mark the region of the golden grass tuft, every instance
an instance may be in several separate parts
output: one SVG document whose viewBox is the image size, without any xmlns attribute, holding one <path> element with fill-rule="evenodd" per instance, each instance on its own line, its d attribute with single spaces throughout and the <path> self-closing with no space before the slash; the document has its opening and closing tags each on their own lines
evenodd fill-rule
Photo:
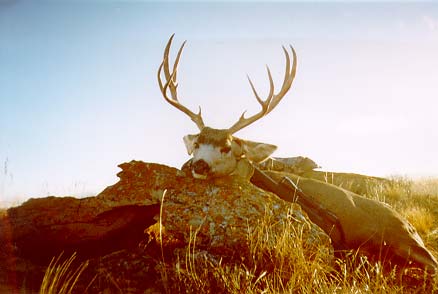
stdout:
<svg viewBox="0 0 438 294">
<path fill-rule="evenodd" d="M 412 207 L 406 207 L 403 212 L 403 213 L 406 218 L 417 230 L 421 235 L 426 235 L 430 233 L 434 227 L 434 223 L 435 219 L 431 212 L 427 208 L 423 207 L 414 206 Z"/>
<path fill-rule="evenodd" d="M 68 258 L 61 262 L 63 254 L 62 252 L 57 258 L 53 257 L 45 273 L 42 284 L 40 289 L 39 294 L 71 294 L 79 278 L 82 273 L 86 268 L 88 266 L 88 262 L 82 263 L 74 269 L 72 265 L 76 257 L 76 253 L 74 253 Z"/>
</svg>

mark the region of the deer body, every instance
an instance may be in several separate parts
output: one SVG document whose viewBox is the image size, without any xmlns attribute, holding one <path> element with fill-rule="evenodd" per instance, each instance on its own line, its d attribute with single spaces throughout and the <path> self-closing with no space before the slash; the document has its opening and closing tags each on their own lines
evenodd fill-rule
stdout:
<svg viewBox="0 0 438 294">
<path fill-rule="evenodd" d="M 261 106 L 261 111 L 247 118 L 244 112 L 235 124 L 227 129 L 215 129 L 205 126 L 201 114 L 201 110 L 196 114 L 180 103 L 177 94 L 177 68 L 185 42 L 181 46 L 178 52 L 173 67 L 169 67 L 169 52 L 173 37 L 173 34 L 165 47 L 163 60 L 158 71 L 158 82 L 163 96 L 167 102 L 187 115 L 197 126 L 200 132 L 197 134 L 184 136 L 184 141 L 188 154 L 193 157 L 182 167 L 196 178 L 201 179 L 229 176 L 236 176 L 249 179 L 253 171 L 252 163 L 261 163 L 275 151 L 276 146 L 268 144 L 249 141 L 235 137 L 233 134 L 268 114 L 274 109 L 289 90 L 295 77 L 297 62 L 295 50 L 290 46 L 293 57 L 293 63 L 291 67 L 289 52 L 283 47 L 286 59 L 286 67 L 282 87 L 278 93 L 274 95 L 274 83 L 268 66 L 267 70 L 270 86 L 268 97 L 264 100 L 260 98 L 251 80 L 248 78 L 252 90 L 258 102 Z M 425 247 L 421 239 L 412 226 L 392 209 L 382 203 L 368 199 L 329 184 L 309 179 L 300 179 L 291 177 L 301 189 L 336 215 L 339 219 L 343 228 L 348 246 L 352 249 L 362 249 L 379 252 L 383 248 L 390 248 L 394 255 L 408 261 L 412 261 L 419 266 L 432 272 L 436 272 L 438 267 L 436 260 Z M 162 81 L 163 74 L 166 81 Z"/>
<path fill-rule="evenodd" d="M 348 248 L 357 249 L 371 256 L 376 256 L 381 259 L 386 261 L 391 260 L 404 266 L 414 265 L 423 268 L 432 273 L 436 272 L 438 268 L 438 263 L 435 258 L 426 248 L 421 238 L 412 225 L 388 205 L 375 200 L 369 199 L 331 184 L 312 179 L 310 179 L 288 174 L 288 178 L 292 180 L 300 190 L 311 197 L 318 203 L 336 215 L 345 233 L 345 241 Z"/>
</svg>

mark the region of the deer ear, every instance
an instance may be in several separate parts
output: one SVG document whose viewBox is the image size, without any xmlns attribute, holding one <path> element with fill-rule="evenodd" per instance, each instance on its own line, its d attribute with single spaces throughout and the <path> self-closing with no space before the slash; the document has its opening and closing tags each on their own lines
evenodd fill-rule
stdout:
<svg viewBox="0 0 438 294">
<path fill-rule="evenodd" d="M 235 138 L 237 142 L 239 142 L 242 147 L 243 151 L 243 152 L 248 159 L 253 162 L 258 163 L 262 162 L 268 158 L 277 148 L 277 146 L 269 144 L 263 143 L 244 140 Z"/>
<path fill-rule="evenodd" d="M 199 135 L 187 135 L 183 137 L 183 140 L 187 150 L 187 151 L 190 156 L 193 152 L 195 148 L 195 144 L 197 140 Z"/>
</svg>

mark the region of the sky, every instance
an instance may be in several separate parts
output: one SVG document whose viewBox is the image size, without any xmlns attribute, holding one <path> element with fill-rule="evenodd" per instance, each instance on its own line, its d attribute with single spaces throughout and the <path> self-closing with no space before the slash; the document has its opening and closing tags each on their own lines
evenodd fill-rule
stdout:
<svg viewBox="0 0 438 294">
<path fill-rule="evenodd" d="M 118 164 L 133 160 L 160 163 L 179 168 L 188 158 L 182 139 L 185 134 L 198 132 L 196 126 L 188 117 L 165 102 L 158 88 L 157 73 L 168 38 L 175 32 L 172 58 L 182 42 L 187 40 L 178 71 L 180 102 L 195 111 L 200 105 L 205 123 L 211 127 L 226 128 L 232 125 L 245 109 L 250 114 L 260 111 L 252 92 L 245 75 L 251 77 L 261 95 L 267 95 L 269 85 L 265 65 L 270 65 L 276 87 L 280 89 L 285 67 L 282 45 L 293 45 L 298 55 L 297 75 L 291 90 L 269 115 L 237 133 L 238 137 L 277 145 L 276 157 L 309 156 L 327 171 L 351 172 L 377 176 L 438 177 L 438 4 L 431 2 L 389 1 L 341 2 L 272 2 L 232 1 L 212 2 L 96 1 L 34 1 L 0 0 L 0 206 L 16 205 L 29 198 L 53 195 L 82 197 L 97 194 L 106 187 L 117 182 Z"/>
</svg>

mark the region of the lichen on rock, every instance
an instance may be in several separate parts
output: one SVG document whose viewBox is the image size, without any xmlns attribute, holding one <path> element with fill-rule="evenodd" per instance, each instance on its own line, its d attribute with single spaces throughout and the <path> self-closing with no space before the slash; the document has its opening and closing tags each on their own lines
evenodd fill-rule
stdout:
<svg viewBox="0 0 438 294">
<path fill-rule="evenodd" d="M 94 269 L 89 266 L 79 283 L 89 283 L 91 278 L 103 272 L 108 276 L 113 275 L 121 255 L 115 252 L 127 252 L 125 280 L 140 278 L 138 274 L 129 276 L 129 267 L 135 271 L 137 262 L 150 263 L 148 268 L 153 269 L 164 261 L 173 262 L 188 248 L 197 248 L 191 251 L 192 256 L 210 256 L 212 260 L 226 259 L 231 262 L 240 262 L 240 258 L 251 250 L 252 238 L 263 228 L 269 227 L 270 233 L 262 242 L 275 244 L 275 232 L 281 233 L 286 225 L 292 225 L 301 233 L 308 246 L 329 245 L 329 239 L 320 229 L 309 221 L 298 205 L 283 201 L 275 195 L 260 189 L 248 182 L 232 178 L 224 178 L 209 180 L 198 180 L 186 175 L 180 170 L 162 165 L 137 161 L 120 164 L 122 171 L 118 173 L 119 181 L 94 197 L 79 199 L 71 197 L 52 197 L 30 200 L 22 205 L 7 210 L 0 223 L 0 244 L 15 244 L 2 253 L 0 263 L 7 264 L 17 260 L 29 264 L 24 268 L 13 267 L 0 269 L 0 283 L 11 289 L 25 287 L 35 291 L 44 273 L 34 271 L 48 265 L 53 256 L 58 256 L 62 251 L 67 255 L 76 252 L 79 260 L 90 259 L 90 265 L 99 264 Z M 141 281 L 132 281 L 131 285 L 142 285 Z"/>
<path fill-rule="evenodd" d="M 186 245 L 193 241 L 194 235 L 196 233 L 196 246 L 201 249 L 207 249 L 211 252 L 220 252 L 228 254 L 233 254 L 247 247 L 248 234 L 255 228 L 260 225 L 260 221 L 270 221 L 272 225 L 284 222 L 294 222 L 298 225 L 309 225 L 309 239 L 315 239 L 314 236 L 322 236 L 321 230 L 306 219 L 298 205 L 283 201 L 275 195 L 260 189 L 248 182 L 234 178 L 224 178 L 208 180 L 201 180 L 188 177 L 179 170 L 160 165 L 133 161 L 120 165 L 123 171 L 118 174 L 120 181 L 102 192 L 98 197 L 115 199 L 126 198 L 139 200 L 144 196 L 146 202 L 153 202 L 161 192 L 160 202 L 162 214 L 154 217 L 157 222 L 166 229 L 163 238 L 178 239 L 182 245 Z"/>
</svg>

